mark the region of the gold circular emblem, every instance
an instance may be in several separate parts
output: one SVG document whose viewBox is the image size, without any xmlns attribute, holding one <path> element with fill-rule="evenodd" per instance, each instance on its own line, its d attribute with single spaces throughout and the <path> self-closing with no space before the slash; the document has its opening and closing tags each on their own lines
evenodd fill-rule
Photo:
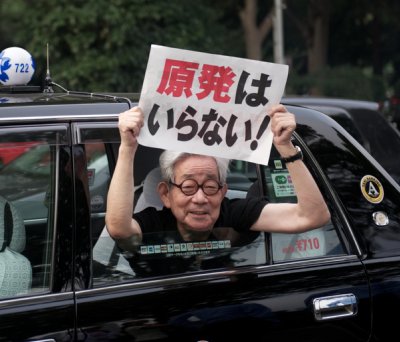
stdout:
<svg viewBox="0 0 400 342">
<path fill-rule="evenodd" d="M 370 175 L 367 175 L 362 178 L 360 183 L 361 191 L 363 195 L 366 200 L 372 203 L 379 203 L 383 200 L 384 196 L 384 192 L 383 187 L 379 180 L 375 177 Z"/>
</svg>

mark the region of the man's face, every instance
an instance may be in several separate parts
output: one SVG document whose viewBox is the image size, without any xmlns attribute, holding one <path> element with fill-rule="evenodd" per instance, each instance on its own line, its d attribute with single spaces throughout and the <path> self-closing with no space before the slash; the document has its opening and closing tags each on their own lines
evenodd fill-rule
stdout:
<svg viewBox="0 0 400 342">
<path fill-rule="evenodd" d="M 226 185 L 214 195 L 206 196 L 200 187 L 194 195 L 186 196 L 177 186 L 170 186 L 167 194 L 163 199 L 164 205 L 170 208 L 177 220 L 179 230 L 184 239 L 192 239 L 209 233 L 219 216 L 221 203 L 226 193 Z M 191 178 L 201 185 L 206 181 L 211 179 L 219 182 L 218 168 L 214 158 L 205 156 L 191 156 L 176 163 L 174 171 L 175 177 L 172 181 L 179 185 L 184 181 Z"/>
</svg>

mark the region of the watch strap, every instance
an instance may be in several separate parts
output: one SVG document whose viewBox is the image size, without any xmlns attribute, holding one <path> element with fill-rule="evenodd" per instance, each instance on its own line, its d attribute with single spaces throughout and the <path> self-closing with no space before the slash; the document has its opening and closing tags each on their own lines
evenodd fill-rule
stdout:
<svg viewBox="0 0 400 342">
<path fill-rule="evenodd" d="M 297 160 L 303 160 L 303 154 L 299 146 L 295 146 L 297 153 L 291 156 L 285 158 L 281 158 L 281 159 L 284 163 L 288 163 L 293 162 Z"/>
</svg>

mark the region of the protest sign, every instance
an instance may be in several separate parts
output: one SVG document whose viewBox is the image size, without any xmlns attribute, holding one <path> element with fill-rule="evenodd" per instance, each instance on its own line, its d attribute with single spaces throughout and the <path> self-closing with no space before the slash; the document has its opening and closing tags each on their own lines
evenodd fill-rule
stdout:
<svg viewBox="0 0 400 342">
<path fill-rule="evenodd" d="M 150 52 L 139 104 L 145 114 L 145 123 L 138 137 L 139 144 L 151 147 L 216 156 L 231 159 L 237 159 L 264 164 L 268 163 L 272 140 L 267 111 L 270 106 L 280 103 L 288 75 L 288 66 L 284 65 L 252 60 L 152 45 Z"/>
</svg>

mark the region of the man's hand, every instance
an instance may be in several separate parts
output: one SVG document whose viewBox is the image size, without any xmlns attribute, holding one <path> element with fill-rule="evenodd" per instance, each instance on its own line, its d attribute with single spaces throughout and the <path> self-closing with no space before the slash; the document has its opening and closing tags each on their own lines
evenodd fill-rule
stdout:
<svg viewBox="0 0 400 342">
<path fill-rule="evenodd" d="M 297 153 L 297 152 L 291 141 L 292 134 L 296 127 L 296 123 L 294 114 L 288 112 L 284 106 L 280 104 L 272 107 L 269 111 L 269 115 L 271 119 L 271 130 L 274 136 L 273 141 L 274 145 L 281 157 L 288 157 L 293 155 Z"/>
<path fill-rule="evenodd" d="M 284 106 L 280 104 L 281 105 L 276 105 L 271 108 L 269 112 L 269 115 L 271 119 L 271 129 L 274 136 L 274 144 L 277 148 L 280 145 L 286 145 L 290 144 L 292 134 L 296 127 L 295 116 L 291 113 L 288 112 Z"/>
<path fill-rule="evenodd" d="M 134 107 L 124 112 L 119 115 L 119 124 L 118 124 L 121 137 L 121 144 L 131 147 L 137 147 L 138 143 L 137 142 L 137 138 L 144 123 L 144 118 L 142 110 L 138 107 Z"/>
<path fill-rule="evenodd" d="M 108 193 L 107 201 L 106 224 L 108 230 L 111 236 L 115 239 L 125 239 L 136 235 L 140 240 L 142 234 L 139 224 L 132 219 L 132 209 L 134 206 L 134 163 L 135 155 L 138 145 L 137 139 L 144 122 L 143 112 L 139 107 L 135 107 L 120 114 L 118 127 L 120 132 L 121 142 L 119 150 L 117 163 L 111 181 Z"/>
</svg>

